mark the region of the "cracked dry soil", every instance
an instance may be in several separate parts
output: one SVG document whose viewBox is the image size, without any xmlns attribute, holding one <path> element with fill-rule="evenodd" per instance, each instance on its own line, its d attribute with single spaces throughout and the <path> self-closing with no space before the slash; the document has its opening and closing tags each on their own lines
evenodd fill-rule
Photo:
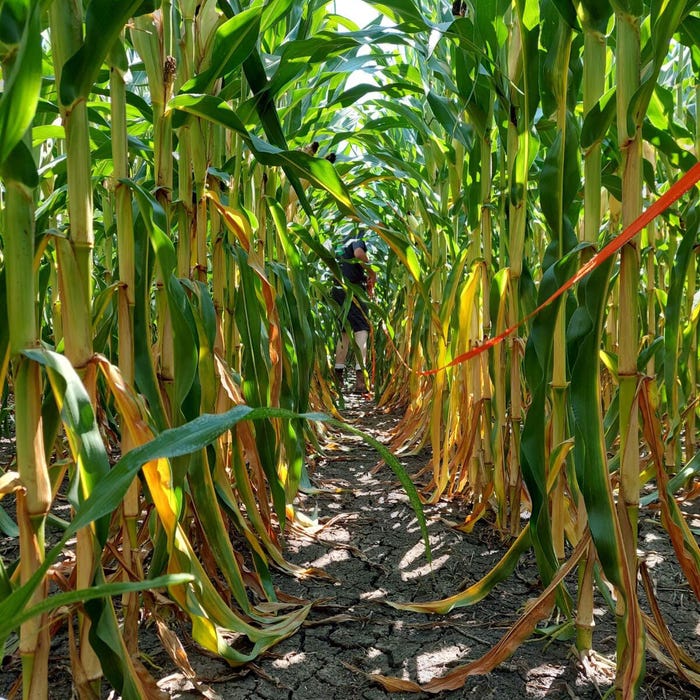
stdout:
<svg viewBox="0 0 700 700">
<path fill-rule="evenodd" d="M 220 661 L 191 657 L 202 679 L 223 698 L 307 700 L 379 700 L 389 698 L 427 698 L 435 695 L 389 694 L 365 674 L 379 673 L 424 683 L 485 654 L 518 618 L 525 604 L 542 591 L 533 554 L 523 556 L 514 573 L 478 604 L 438 616 L 398 611 L 384 601 L 425 601 L 443 598 L 461 591 L 490 571 L 508 548 L 487 522 L 479 522 L 472 533 L 465 535 L 451 528 L 445 521 L 461 522 L 470 508 L 457 502 L 425 507 L 433 554 L 432 568 L 426 560 L 418 524 L 407 497 L 390 468 L 379 461 L 377 453 L 356 437 L 337 433 L 338 450 L 328 450 L 311 475 L 320 492 L 299 497 L 297 507 L 327 525 L 314 536 L 294 527 L 286 535 L 286 558 L 295 564 L 323 568 L 333 580 L 299 580 L 283 576 L 275 580 L 283 592 L 308 600 L 319 600 L 300 632 L 276 646 L 255 664 L 236 675 Z M 601 698 L 611 687 L 614 670 L 602 660 L 595 668 L 584 668 L 573 655 L 571 641 L 554 641 L 534 636 L 489 675 L 470 677 L 463 689 L 440 693 L 439 698 L 513 699 L 518 698 L 585 699 Z M 668 624 L 688 654 L 700 658 L 700 605 L 683 577 L 657 512 L 647 511 L 641 514 L 640 535 Z M 385 444 L 399 416 L 385 414 L 368 401 L 350 397 L 343 416 Z M 699 698 L 699 693 L 648 659 L 646 680 L 639 698 Z M 611 660 L 615 652 L 615 622 L 602 600 L 598 600 L 594 642 L 597 652 Z M 196 698 L 192 685 L 176 673 L 160 684 L 180 700 Z M 429 454 L 400 459 L 409 474 L 417 474 L 427 463 Z M 571 591 L 576 590 L 574 573 L 566 581 Z"/>
<path fill-rule="evenodd" d="M 141 644 L 146 665 L 174 700 L 192 700 L 200 697 L 255 700 L 378 700 L 388 698 L 513 698 L 586 699 L 601 698 L 610 690 L 614 669 L 605 662 L 615 654 L 615 620 L 601 599 L 597 601 L 594 646 L 601 658 L 595 666 L 583 666 L 572 654 L 572 641 L 535 635 L 489 675 L 470 677 L 462 689 L 431 695 L 389 694 L 367 675 L 379 673 L 424 683 L 485 654 L 520 616 L 527 601 L 536 597 L 541 590 L 533 554 L 522 557 L 514 573 L 479 603 L 438 616 L 397 611 L 384 601 L 426 601 L 447 597 L 480 580 L 499 560 L 508 548 L 487 522 L 479 521 L 472 533 L 465 535 L 451 528 L 446 521 L 459 522 L 468 514 L 468 507 L 457 502 L 424 507 L 434 556 L 432 566 L 426 560 L 418 524 L 407 497 L 390 468 L 379 461 L 377 453 L 356 437 L 337 433 L 337 449 L 327 451 L 310 476 L 318 491 L 298 497 L 297 510 L 317 518 L 322 527 L 314 533 L 294 525 L 285 534 L 287 560 L 298 565 L 322 568 L 329 579 L 296 579 L 278 572 L 274 580 L 280 591 L 316 603 L 303 627 L 246 668 L 236 669 L 205 653 L 192 642 L 185 622 L 176 627 L 200 683 L 198 689 L 174 666 L 150 628 L 145 629 Z M 681 572 L 657 512 L 644 510 L 640 516 L 640 546 L 645 550 L 664 615 L 676 639 L 693 658 L 700 659 L 700 606 Z M 646 679 L 639 698 L 676 700 L 700 697 L 697 691 L 648 658 Z M 398 416 L 384 414 L 368 401 L 352 397 L 343 413 L 347 419 L 385 444 Z M 57 649 L 59 661 L 52 666 L 52 697 L 61 700 L 71 696 L 67 653 Z M 428 454 L 401 459 L 408 473 L 416 474 L 426 465 Z M 0 696 L 7 692 L 7 673 L 0 674 Z M 16 660 L 5 659 L 3 670 L 17 670 Z M 575 573 L 565 580 L 571 591 L 575 591 Z"/>
</svg>

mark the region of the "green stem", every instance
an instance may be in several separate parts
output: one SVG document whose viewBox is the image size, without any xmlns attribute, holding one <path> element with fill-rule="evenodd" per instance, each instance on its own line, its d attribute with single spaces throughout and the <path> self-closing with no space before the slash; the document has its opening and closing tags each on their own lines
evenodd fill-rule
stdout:
<svg viewBox="0 0 700 700">
<path fill-rule="evenodd" d="M 51 486 L 44 451 L 42 420 L 42 379 L 39 365 L 17 354 L 23 350 L 38 344 L 36 321 L 36 289 L 34 269 L 34 208 L 32 191 L 17 181 L 6 180 L 4 241 L 6 258 L 13 263 L 6 266 L 8 317 L 11 353 L 14 357 L 15 437 L 17 469 L 25 491 L 17 497 L 17 520 L 20 533 L 20 575 L 22 584 L 28 581 L 43 562 L 45 547 L 45 522 L 51 503 Z M 24 698 L 45 696 L 47 689 L 49 638 L 46 615 L 28 620 L 20 629 L 20 653 L 22 658 Z M 31 600 L 31 604 L 39 603 L 47 595 L 48 585 L 46 581 L 37 588 Z"/>
</svg>

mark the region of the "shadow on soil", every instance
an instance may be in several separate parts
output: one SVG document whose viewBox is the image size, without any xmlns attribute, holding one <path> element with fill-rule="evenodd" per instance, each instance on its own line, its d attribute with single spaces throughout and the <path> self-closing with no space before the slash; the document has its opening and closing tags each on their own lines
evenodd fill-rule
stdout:
<svg viewBox="0 0 700 700">
<path fill-rule="evenodd" d="M 277 573 L 274 582 L 283 593 L 317 602 L 301 630 L 249 666 L 238 670 L 202 652 L 190 639 L 186 624 L 177 629 L 202 685 L 199 691 L 173 666 L 154 633 L 147 627 L 142 638 L 144 661 L 169 696 L 183 700 L 200 697 L 306 700 L 334 700 L 436 697 L 427 695 L 389 694 L 367 676 L 375 672 L 424 683 L 485 654 L 520 616 L 527 601 L 536 597 L 541 590 L 533 554 L 523 556 L 514 573 L 478 604 L 435 617 L 398 611 L 384 601 L 430 601 L 454 594 L 479 580 L 500 560 L 507 546 L 486 522 L 479 522 L 472 533 L 464 535 L 451 528 L 446 521 L 461 522 L 469 511 L 457 502 L 425 507 L 433 555 L 432 566 L 427 562 L 418 524 L 407 498 L 390 469 L 378 462 L 378 455 L 357 438 L 337 434 L 338 446 L 317 463 L 311 478 L 317 491 L 299 497 L 296 508 L 323 526 L 314 532 L 292 525 L 286 534 L 286 558 L 298 566 L 323 568 L 329 579 L 297 579 Z M 571 639 L 531 638 L 489 675 L 470 677 L 462 689 L 438 694 L 446 700 L 462 698 L 517 698 L 584 699 L 600 698 L 610 691 L 614 671 L 609 661 L 615 654 L 615 619 L 602 601 L 597 601 L 594 645 L 601 658 L 585 667 L 572 655 Z M 640 544 L 645 550 L 665 616 L 679 643 L 694 659 L 700 656 L 699 628 L 700 607 L 684 578 L 656 513 L 644 512 L 640 526 Z M 350 398 L 344 416 L 384 443 L 398 418 L 380 412 L 368 400 Z M 649 660 L 646 681 L 639 698 L 698 698 L 697 692 Z M 71 694 L 67 652 L 57 647 L 52 672 L 52 697 L 63 700 Z M 0 695 L 6 694 L 19 669 L 15 656 L 5 659 L 0 680 Z M 415 474 L 427 464 L 427 454 L 401 459 L 408 472 Z M 566 582 L 575 591 L 574 573 Z"/>
</svg>

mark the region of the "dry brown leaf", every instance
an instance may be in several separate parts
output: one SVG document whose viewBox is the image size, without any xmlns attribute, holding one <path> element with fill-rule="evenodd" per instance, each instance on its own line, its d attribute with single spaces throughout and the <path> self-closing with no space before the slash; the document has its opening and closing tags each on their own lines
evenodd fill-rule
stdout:
<svg viewBox="0 0 700 700">
<path fill-rule="evenodd" d="M 385 676 L 380 674 L 368 673 L 348 663 L 341 661 L 342 665 L 354 673 L 361 674 L 370 680 L 379 684 L 385 688 L 388 692 L 412 692 L 417 693 L 422 691 L 421 687 L 413 681 Z"/>
<path fill-rule="evenodd" d="M 668 533 L 679 562 L 689 584 L 698 598 L 700 598 L 700 571 L 698 571 L 697 562 L 700 558 L 700 553 L 696 540 L 690 532 L 685 520 L 680 517 L 678 523 L 673 516 L 673 511 L 677 509 L 668 493 L 668 477 L 666 473 L 663 459 L 664 447 L 660 437 L 661 431 L 653 400 L 650 394 L 652 388 L 648 377 L 642 383 L 640 389 L 641 398 L 640 402 L 643 418 L 643 430 L 647 444 L 651 452 L 656 468 L 658 487 L 659 501 L 661 508 L 663 525 Z"/>
<path fill-rule="evenodd" d="M 304 627 L 316 627 L 325 625 L 359 621 L 361 618 L 347 614 L 339 614 L 318 620 L 306 620 L 303 624 Z"/>
<path fill-rule="evenodd" d="M 139 689 L 142 694 L 141 696 L 142 700 L 169 700 L 170 695 L 159 688 L 157 683 L 151 674 L 137 658 L 132 657 L 130 663 L 135 675 L 138 679 L 139 683 Z"/>
<path fill-rule="evenodd" d="M 587 550 L 591 534 L 587 534 L 576 547 L 571 557 L 559 570 L 551 582 L 538 598 L 530 604 L 526 613 L 522 615 L 513 627 L 508 630 L 495 646 L 480 658 L 468 664 L 457 667 L 444 676 L 434 679 L 423 685 L 401 679 L 383 676 L 379 674 L 370 674 L 370 678 L 381 684 L 384 688 L 390 691 L 438 693 L 448 690 L 455 690 L 463 687 L 468 677 L 474 675 L 484 675 L 490 672 L 511 655 L 532 633 L 538 623 L 550 613 L 554 605 L 558 585 L 580 560 Z"/>
<path fill-rule="evenodd" d="M 222 700 L 221 696 L 208 686 L 197 679 L 196 673 L 189 661 L 188 655 L 179 638 L 161 619 L 156 617 L 157 632 L 165 649 L 173 661 L 183 674 L 192 684 L 194 689 L 209 700 Z M 164 695 L 165 700 L 170 697 L 166 692 Z M 158 691 L 162 693 L 165 691 Z"/>
<path fill-rule="evenodd" d="M 80 652 L 76 641 L 72 615 L 69 615 L 69 619 L 67 627 L 69 638 L 68 644 L 69 648 L 70 665 L 74 688 L 79 700 L 99 700 L 92 687 L 80 658 Z"/>
<path fill-rule="evenodd" d="M 654 592 L 654 587 L 646 564 L 641 562 L 640 571 L 643 584 L 653 615 L 653 619 L 643 613 L 644 621 L 652 639 L 666 647 L 672 659 L 667 658 L 660 648 L 655 645 L 649 644 L 649 649 L 658 660 L 675 672 L 688 682 L 700 688 L 700 665 L 682 649 L 676 643 L 664 619 Z"/>
<path fill-rule="evenodd" d="M 187 654 L 179 638 L 160 618 L 156 618 L 157 633 L 166 651 L 176 665 L 188 679 L 192 680 L 196 677 L 196 673 L 191 665 Z"/>
</svg>

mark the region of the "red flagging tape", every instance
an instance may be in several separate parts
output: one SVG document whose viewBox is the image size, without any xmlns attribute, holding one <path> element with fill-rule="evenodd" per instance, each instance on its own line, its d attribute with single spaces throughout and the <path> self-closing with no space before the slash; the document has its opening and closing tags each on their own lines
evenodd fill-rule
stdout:
<svg viewBox="0 0 700 700">
<path fill-rule="evenodd" d="M 700 162 L 698 162 L 679 180 L 665 193 L 642 213 L 635 221 L 588 260 L 574 275 L 533 311 L 525 317 L 498 335 L 489 339 L 484 343 L 458 356 L 445 366 L 429 370 L 417 371 L 421 375 L 432 375 L 473 358 L 493 347 L 501 342 L 516 331 L 521 325 L 534 317 L 543 309 L 563 294 L 603 262 L 615 254 L 627 243 L 656 217 L 667 209 L 700 180 Z"/>
</svg>

